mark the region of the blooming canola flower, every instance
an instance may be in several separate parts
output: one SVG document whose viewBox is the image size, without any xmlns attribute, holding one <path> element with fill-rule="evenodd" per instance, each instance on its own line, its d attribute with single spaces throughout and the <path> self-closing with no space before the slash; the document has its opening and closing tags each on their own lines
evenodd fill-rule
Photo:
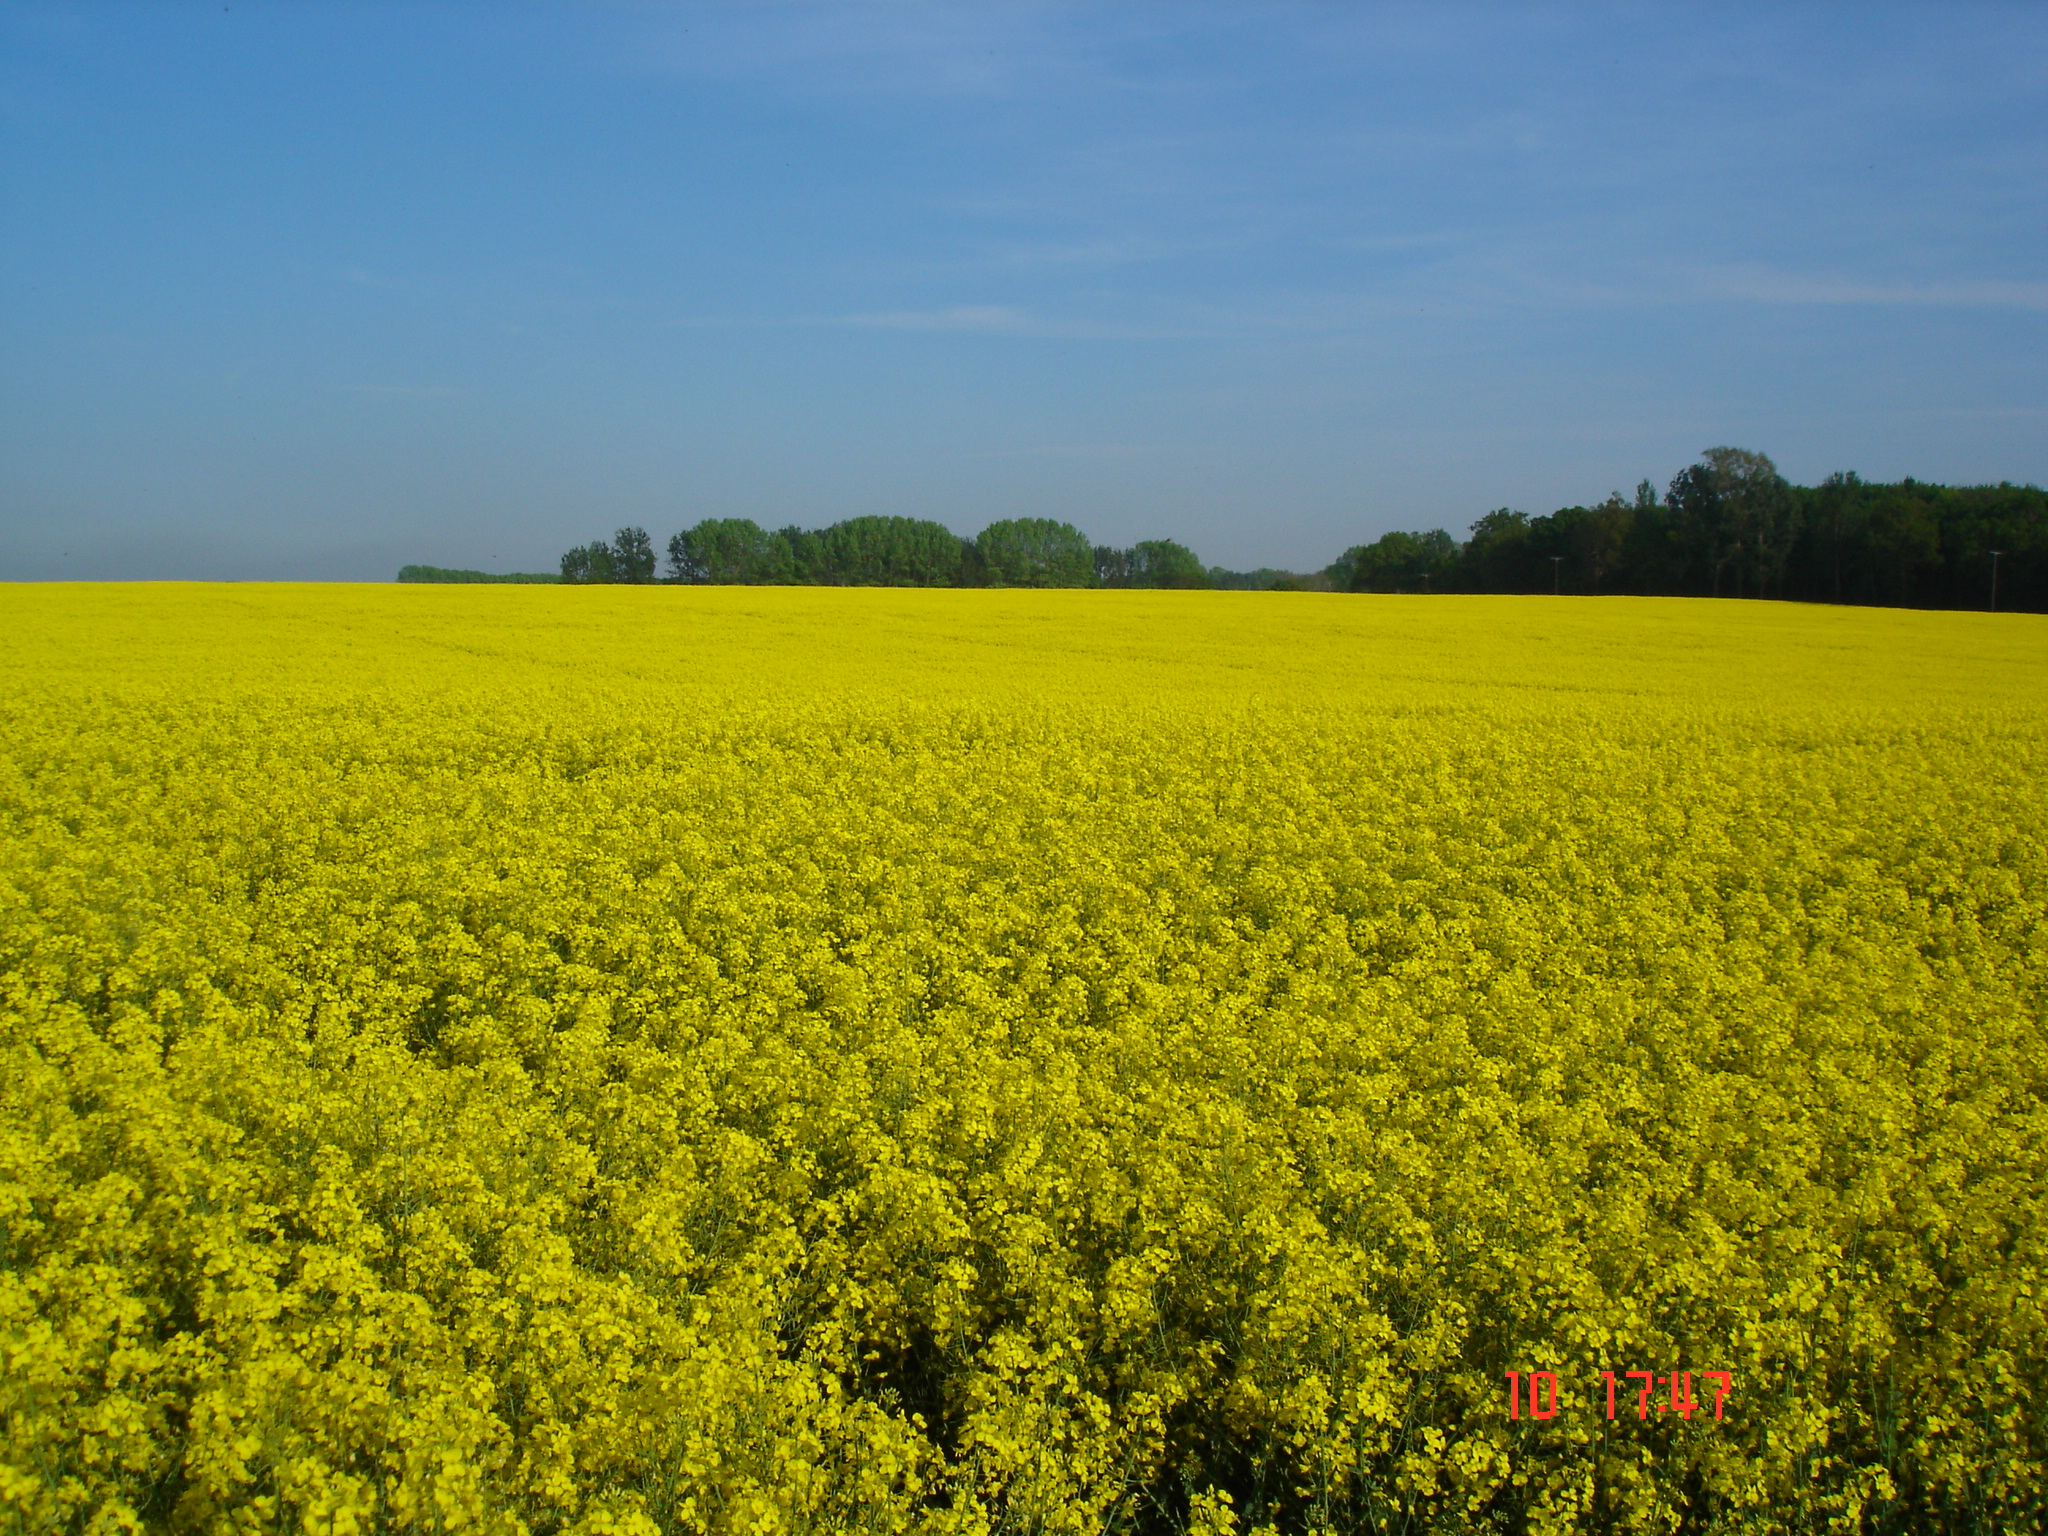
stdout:
<svg viewBox="0 0 2048 1536">
<path fill-rule="evenodd" d="M 2010 1529 L 2042 1520 L 2048 1137 L 2048 627 L 2037 617 L 1675 601 L 1156 592 L 167 585 L 10 587 L 0 598 L 0 1509 L 18 1530 L 630 1532 L 1673 1529 L 1686 1509 L 1761 1531 L 1922 1522 L 1965 1506 Z M 1652 1402 L 1609 1416 L 1605 1372 L 1655 1373 Z M 1510 1411 L 1508 1373 L 1547 1373 L 1551 1412 Z M 1718 1416 L 1703 1372 L 1732 1378 Z"/>
</svg>

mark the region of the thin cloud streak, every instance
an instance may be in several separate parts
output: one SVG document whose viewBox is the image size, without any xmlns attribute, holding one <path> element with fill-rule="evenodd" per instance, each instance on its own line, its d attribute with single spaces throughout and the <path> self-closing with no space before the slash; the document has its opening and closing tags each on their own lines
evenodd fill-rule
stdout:
<svg viewBox="0 0 2048 1536">
<path fill-rule="evenodd" d="M 440 401 L 469 399 L 469 390 L 460 387 L 432 385 L 350 385 L 342 387 L 342 392 L 364 398 L 415 401 Z"/>
<path fill-rule="evenodd" d="M 1046 318 L 1010 305 L 967 305 L 933 310 L 857 313 L 834 318 L 825 324 L 861 329 L 1066 340 L 1171 340 L 1238 339 L 1253 333 L 1173 323 L 1156 324 L 1083 318 Z"/>
<path fill-rule="evenodd" d="M 1117 40 L 1149 33 L 1145 22 L 1100 19 L 1095 28 L 1075 27 L 1073 7 L 1038 3 L 963 6 L 940 0 L 901 0 L 883 7 L 855 0 L 808 0 L 801 4 L 706 5 L 655 12 L 614 67 L 682 76 L 744 79 L 786 94 L 854 98 L 901 97 L 999 102 L 1036 96 L 1054 81 L 1073 91 L 1135 85 L 1111 60 Z"/>
<path fill-rule="evenodd" d="M 939 310 L 886 312 L 843 316 L 837 324 L 887 329 L 933 331 L 966 331 L 1005 334 L 1044 334 L 1043 327 L 1022 311 L 1009 306 L 993 305 L 968 305 Z"/>
<path fill-rule="evenodd" d="M 1919 284 L 1880 281 L 1837 275 L 1748 270 L 1718 275 L 1707 280 L 1707 292 L 1730 298 L 1773 304 L 1930 307 L 2048 311 L 2048 283 L 1969 279 Z"/>
<path fill-rule="evenodd" d="M 1590 277 L 1585 264 L 1566 260 L 1535 264 L 1482 259 L 1443 262 L 1364 289 L 1271 294 L 1264 302 L 1238 305 L 1105 295 L 1102 303 L 1130 305 L 1125 315 L 1052 314 L 1006 303 L 968 304 L 823 316 L 702 316 L 673 321 L 683 327 L 819 327 L 1027 339 L 1236 342 L 1384 337 L 1390 328 L 1418 320 L 1480 322 L 1516 311 L 1660 310 L 1709 304 L 1755 308 L 1781 306 L 1870 306 L 2048 311 L 2048 284 L 1981 280 L 1914 285 L 1840 276 L 1754 270 L 1684 274 L 1619 273 Z"/>
<path fill-rule="evenodd" d="M 1089 460 L 1131 458 L 1170 452 L 1184 452 L 1183 446 L 1176 444 L 1051 444 L 1026 447 L 984 450 L 965 456 L 974 459 L 997 458 L 1036 458 Z"/>
</svg>

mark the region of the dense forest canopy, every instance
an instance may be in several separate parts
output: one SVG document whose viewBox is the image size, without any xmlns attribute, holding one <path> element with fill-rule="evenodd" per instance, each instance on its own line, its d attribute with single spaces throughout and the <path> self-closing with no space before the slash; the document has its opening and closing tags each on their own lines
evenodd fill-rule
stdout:
<svg viewBox="0 0 2048 1536">
<path fill-rule="evenodd" d="M 2025 611 L 2048 610 L 2048 493 L 2035 486 L 1944 487 L 1907 479 L 1893 484 L 1866 483 L 1853 473 L 1835 474 L 1814 488 L 1789 484 L 1763 454 L 1717 447 L 1673 478 L 1662 497 L 1647 479 L 1627 498 L 1616 492 L 1595 506 L 1570 506 L 1540 517 L 1501 507 L 1476 520 L 1462 544 L 1443 531 L 1395 532 L 1348 550 L 1323 572 L 1336 590 L 1371 592 L 1463 592 L 1730 596 L 1931 608 L 1982 608 L 1994 606 Z"/>
<path fill-rule="evenodd" d="M 1817 486 L 1794 486 L 1763 453 L 1717 446 L 1678 473 L 1662 492 L 1644 479 L 1632 494 L 1534 516 L 1505 506 L 1476 519 L 1462 543 L 1445 530 L 1395 531 L 1349 549 L 1319 572 L 1206 568 L 1193 550 L 1171 539 L 1143 540 L 1128 548 L 1095 545 L 1074 525 L 1046 518 L 1001 519 L 967 540 L 935 520 L 862 516 L 819 529 L 765 529 L 748 519 L 705 519 L 669 539 L 665 575 L 647 532 L 633 527 L 563 554 L 559 579 L 406 566 L 401 581 L 559 581 L 570 584 L 629 583 L 1188 588 L 1406 593 L 1533 593 L 1772 598 L 1865 605 L 2048 611 L 2048 491 L 2033 485 L 1942 486 L 1920 482 L 1867 483 L 1853 473 L 1836 473 Z"/>
<path fill-rule="evenodd" d="M 1042 518 L 1000 520 L 982 531 L 974 542 L 978 571 L 986 584 L 1007 586 L 1087 586 L 1097 574 L 1095 552 L 1085 535 L 1069 524 Z"/>
<path fill-rule="evenodd" d="M 1425 534 L 1394 533 L 1348 551 L 1328 569 L 1333 585 L 1345 590 L 1732 596 L 1927 608 L 1977 608 L 1995 606 L 2026 611 L 2048 610 L 2048 492 L 2033 486 L 1947 487 L 1906 480 L 1892 484 L 1865 483 L 1853 473 L 1836 474 L 1814 488 L 1788 484 L 1762 455 L 1718 448 L 1675 478 L 1662 498 L 1646 480 L 1629 499 L 1616 494 L 1595 506 L 1572 506 L 1538 517 L 1502 507 L 1477 520 L 1461 545 L 1440 530 Z"/>
</svg>

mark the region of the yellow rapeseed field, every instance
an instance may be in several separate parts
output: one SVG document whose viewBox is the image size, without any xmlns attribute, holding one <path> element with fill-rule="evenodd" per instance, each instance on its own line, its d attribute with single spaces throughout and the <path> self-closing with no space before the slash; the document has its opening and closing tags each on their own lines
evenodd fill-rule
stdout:
<svg viewBox="0 0 2048 1536">
<path fill-rule="evenodd" d="M 1048 591 L 159 585 L 0 588 L 0 1520 L 19 1532 L 2002 1531 L 2048 1518 L 2048 620 L 1680 601 Z"/>
</svg>

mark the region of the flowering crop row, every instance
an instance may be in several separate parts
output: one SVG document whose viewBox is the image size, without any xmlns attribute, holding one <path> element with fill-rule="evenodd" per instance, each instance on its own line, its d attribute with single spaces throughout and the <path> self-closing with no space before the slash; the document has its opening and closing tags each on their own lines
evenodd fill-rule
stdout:
<svg viewBox="0 0 2048 1536">
<path fill-rule="evenodd" d="M 2048 628 L 2035 619 L 1643 601 L 1333 599 L 1283 594 L 173 587 L 10 589 L 0 644 L 0 1520 L 21 1531 L 915 1532 L 2018 1529 L 2048 1517 Z M 1606 1372 L 1732 1379 L 1718 1412 L 1608 1412 Z M 1508 1372 L 1546 1373 L 1555 1408 L 1509 1415 Z"/>
</svg>

